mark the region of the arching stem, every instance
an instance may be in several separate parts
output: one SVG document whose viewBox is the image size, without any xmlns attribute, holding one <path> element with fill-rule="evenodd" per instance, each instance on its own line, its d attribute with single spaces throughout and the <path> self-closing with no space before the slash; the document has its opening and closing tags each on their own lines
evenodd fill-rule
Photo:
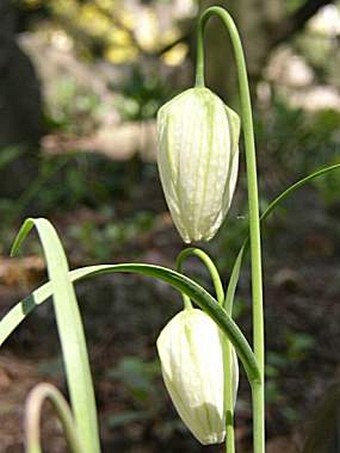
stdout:
<svg viewBox="0 0 340 453">
<path fill-rule="evenodd" d="M 251 382 L 253 403 L 253 441 L 254 453 L 265 453 L 265 413 L 264 390 L 264 325 L 263 302 L 261 245 L 259 212 L 258 191 L 254 134 L 251 103 L 246 65 L 240 37 L 235 24 L 229 13 L 221 7 L 210 7 L 202 15 L 199 22 L 198 31 L 196 78 L 196 86 L 204 86 L 204 54 L 203 39 L 205 27 L 209 18 L 215 15 L 222 20 L 230 35 L 238 74 L 241 110 L 241 119 L 244 137 L 246 160 L 248 192 L 250 241 L 251 257 L 252 287 L 253 321 L 253 332 L 254 352 L 261 376 L 260 382 Z"/>
<path fill-rule="evenodd" d="M 182 273 L 183 264 L 184 260 L 191 256 L 195 256 L 201 260 L 205 265 L 210 274 L 212 282 L 213 283 L 218 303 L 222 306 L 224 301 L 224 292 L 222 282 L 218 271 L 214 263 L 211 259 L 203 250 L 194 247 L 190 247 L 181 251 L 178 255 L 176 261 L 176 267 L 178 272 Z"/>
</svg>

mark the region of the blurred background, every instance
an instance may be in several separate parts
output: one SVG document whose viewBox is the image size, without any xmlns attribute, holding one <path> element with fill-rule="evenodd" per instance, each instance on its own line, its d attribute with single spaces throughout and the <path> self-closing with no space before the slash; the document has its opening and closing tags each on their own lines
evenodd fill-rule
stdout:
<svg viewBox="0 0 340 453">
<path fill-rule="evenodd" d="M 224 1 L 171 0 L 0 0 L 0 314 L 47 278 L 38 240 L 31 238 L 21 258 L 8 259 L 10 245 L 25 215 L 46 215 L 59 230 L 72 267 L 103 262 L 142 261 L 174 267 L 176 255 L 183 247 L 169 216 L 161 191 L 155 160 L 155 116 L 158 108 L 177 93 L 192 86 L 195 60 L 195 31 L 199 12 L 214 3 L 227 7 L 238 24 L 246 52 L 253 102 L 259 168 L 261 209 L 290 184 L 321 167 L 340 162 L 340 79 L 339 74 L 340 2 L 324 0 L 234 0 Z M 340 452 L 339 420 L 340 260 L 340 174 L 338 170 L 314 181 L 284 202 L 263 225 L 267 359 L 267 406 L 268 452 L 298 452 L 311 433 L 308 452 Z M 104 276 L 76 286 L 87 332 L 101 423 L 103 452 L 178 452 L 223 451 L 222 447 L 201 447 L 190 435 L 176 415 L 162 385 L 154 341 L 169 318 L 181 308 L 180 296 L 163 284 L 130 275 Z M 66 392 L 52 306 L 51 302 L 37 309 L 3 347 L 0 357 L 0 452 L 23 452 L 22 420 L 25 397 L 32 386 L 43 379 L 55 383 Z M 206 38 L 206 83 L 230 105 L 238 110 L 237 80 L 228 36 L 215 18 L 209 23 Z M 238 249 L 247 232 L 246 180 L 242 160 L 237 193 L 227 220 L 215 239 L 202 247 L 214 258 L 226 282 Z M 251 412 L 248 387 L 243 374 L 236 411 L 237 435 L 240 452 L 251 452 Z M 249 265 L 246 259 L 238 290 L 234 316 L 251 340 L 249 284 Z M 66 450 L 60 427 L 51 414 L 44 417 L 45 451 L 58 453 Z M 202 266 L 194 259 L 187 262 L 186 271 L 211 290 L 210 280 Z"/>
</svg>

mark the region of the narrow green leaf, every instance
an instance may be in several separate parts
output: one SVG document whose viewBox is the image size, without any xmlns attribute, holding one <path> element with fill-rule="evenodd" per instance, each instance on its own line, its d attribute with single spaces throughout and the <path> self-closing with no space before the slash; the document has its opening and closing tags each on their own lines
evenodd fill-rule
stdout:
<svg viewBox="0 0 340 453">
<path fill-rule="evenodd" d="M 59 390 L 53 385 L 46 383 L 40 383 L 31 390 L 26 403 L 25 418 L 25 435 L 26 439 L 25 446 L 25 451 L 28 453 L 42 453 L 40 438 L 40 422 L 43 403 L 47 400 L 51 402 L 54 409 L 63 426 L 64 431 L 68 447 L 72 453 L 81 453 L 83 452 L 76 424 L 75 423 L 70 409 L 67 402 Z"/>
<path fill-rule="evenodd" d="M 37 229 L 45 255 L 50 283 L 50 290 L 53 297 L 57 325 L 62 349 L 66 375 L 75 419 L 84 444 L 83 451 L 90 453 L 99 453 L 100 449 L 96 406 L 85 338 L 81 317 L 72 282 L 69 277 L 69 270 L 67 260 L 62 245 L 54 228 L 48 220 L 40 218 L 38 219 L 27 219 L 20 230 L 12 248 L 12 253 L 16 252 L 33 226 Z M 21 307 L 23 311 L 29 311 L 31 301 L 29 296 L 29 301 Z"/>
<path fill-rule="evenodd" d="M 29 218 L 23 223 L 14 241 L 10 252 L 10 256 L 14 256 L 27 236 L 34 226 L 34 220 Z"/>
<path fill-rule="evenodd" d="M 226 294 L 225 300 L 223 306 L 227 313 L 232 316 L 233 305 L 236 289 L 239 279 L 243 256 L 246 244 L 245 242 L 241 248 L 238 254 L 234 263 L 231 275 L 229 281 Z"/>
<path fill-rule="evenodd" d="M 90 266 L 74 270 L 69 273 L 69 277 L 71 281 L 75 281 L 95 276 L 106 273 L 123 272 L 140 274 L 156 278 L 168 283 L 176 289 L 184 293 L 194 301 L 198 306 L 206 311 L 217 323 L 230 340 L 239 356 L 251 383 L 259 378 L 259 371 L 252 351 L 247 341 L 238 326 L 210 294 L 205 289 L 189 278 L 170 269 L 155 265 L 135 263 L 125 263 L 123 264 L 104 265 Z M 0 322 L 0 346 L 15 329 L 35 307 L 35 306 L 44 302 L 52 293 L 52 288 L 51 281 L 37 289 L 28 297 L 13 307 L 10 311 Z"/>
<path fill-rule="evenodd" d="M 290 186 L 278 195 L 268 206 L 265 210 L 260 217 L 261 221 L 265 220 L 277 206 L 279 204 L 283 201 L 289 196 L 293 194 L 296 190 L 303 186 L 307 183 L 316 178 L 336 169 L 340 169 L 340 164 L 334 164 L 334 165 L 322 168 L 303 178 L 299 180 L 295 183 Z"/>
<path fill-rule="evenodd" d="M 278 205 L 300 188 L 310 181 L 329 172 L 340 168 L 340 164 L 334 164 L 334 165 L 323 168 L 299 180 L 290 186 L 278 195 L 267 207 L 260 217 L 262 223 L 273 211 Z M 225 300 L 223 305 L 227 312 L 231 315 L 235 293 L 239 278 L 244 252 L 249 242 L 249 235 L 243 243 L 234 263 L 229 281 Z"/>
</svg>

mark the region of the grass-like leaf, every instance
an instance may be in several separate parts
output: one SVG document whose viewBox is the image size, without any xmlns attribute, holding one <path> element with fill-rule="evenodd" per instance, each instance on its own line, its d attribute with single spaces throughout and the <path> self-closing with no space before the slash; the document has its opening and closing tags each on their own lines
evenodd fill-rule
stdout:
<svg viewBox="0 0 340 453">
<path fill-rule="evenodd" d="M 259 373 L 256 361 L 253 353 L 247 341 L 238 326 L 210 294 L 205 289 L 189 278 L 175 271 L 159 266 L 147 264 L 133 263 L 126 263 L 122 264 L 113 264 L 90 266 L 74 270 L 69 273 L 69 277 L 72 282 L 102 274 L 118 272 L 134 273 L 156 278 L 170 284 L 174 288 L 184 293 L 200 307 L 206 311 L 217 323 L 230 340 L 239 356 L 250 381 L 256 381 L 259 377 Z M 51 282 L 48 282 L 36 290 L 30 295 L 11 309 L 0 322 L 0 346 L 33 309 L 38 305 L 46 301 L 53 291 Z"/>
<path fill-rule="evenodd" d="M 46 383 L 40 383 L 31 390 L 26 402 L 25 417 L 25 448 L 27 453 L 42 453 L 40 437 L 40 423 L 43 403 L 47 400 L 50 401 L 58 417 L 62 424 L 67 443 L 71 453 L 83 453 L 78 431 L 68 404 L 58 389 L 53 385 Z"/>
<path fill-rule="evenodd" d="M 340 164 L 336 164 L 320 169 L 294 183 L 278 195 L 267 207 L 260 217 L 262 223 L 275 209 L 278 205 L 294 193 L 300 188 L 314 179 L 336 169 L 340 169 Z M 223 306 L 230 315 L 232 314 L 233 303 L 236 289 L 242 264 L 242 261 L 245 250 L 249 242 L 249 235 L 243 243 L 234 263 L 227 289 L 226 296 Z"/>
<path fill-rule="evenodd" d="M 67 260 L 62 245 L 54 228 L 48 220 L 41 218 L 39 219 L 27 219 L 24 223 L 17 236 L 12 249 L 12 254 L 15 253 L 33 227 L 37 229 L 42 245 L 47 264 L 47 268 L 50 282 L 50 293 L 53 297 L 56 319 L 62 350 L 65 369 L 72 407 L 77 427 L 82 436 L 83 446 L 83 452 L 94 453 L 100 453 L 97 414 L 94 393 L 83 326 L 73 285 L 69 277 L 69 270 Z"/>
</svg>

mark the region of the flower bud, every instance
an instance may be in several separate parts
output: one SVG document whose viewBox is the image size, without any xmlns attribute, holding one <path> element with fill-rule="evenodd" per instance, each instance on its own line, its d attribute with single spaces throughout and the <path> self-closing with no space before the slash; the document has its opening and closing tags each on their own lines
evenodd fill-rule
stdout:
<svg viewBox="0 0 340 453">
<path fill-rule="evenodd" d="M 183 421 L 200 443 L 204 445 L 219 443 L 224 441 L 226 430 L 226 423 L 224 405 L 224 379 L 231 379 L 232 383 L 235 402 L 238 383 L 238 366 L 236 354 L 233 348 L 233 371 L 232 376 L 225 376 L 223 361 L 223 340 L 221 331 L 215 322 L 202 310 L 190 308 L 182 311 L 172 318 L 159 335 L 157 346 L 164 382 L 174 405 Z"/>
<path fill-rule="evenodd" d="M 185 243 L 202 240 L 207 242 L 214 236 L 222 223 L 230 206 L 235 188 L 238 170 L 238 145 L 240 126 L 240 121 L 238 115 L 224 104 L 220 98 L 206 88 L 197 87 L 186 90 L 167 103 L 159 110 L 157 118 L 158 150 L 158 164 L 161 182 L 167 203 L 175 225 Z"/>
</svg>

